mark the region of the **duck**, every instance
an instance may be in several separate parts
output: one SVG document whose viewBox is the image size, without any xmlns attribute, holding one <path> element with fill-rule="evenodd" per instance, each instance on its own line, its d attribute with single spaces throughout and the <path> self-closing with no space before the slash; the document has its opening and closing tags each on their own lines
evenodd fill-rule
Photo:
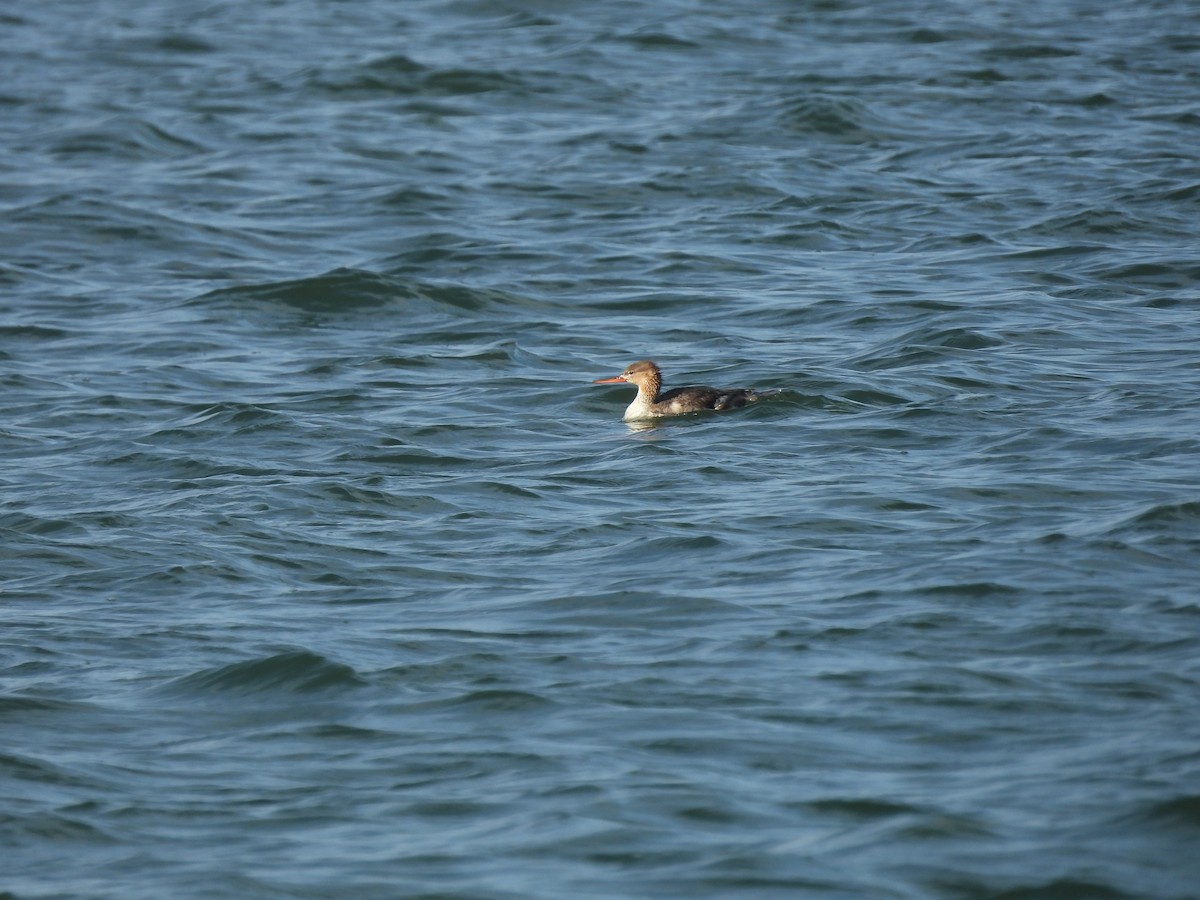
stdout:
<svg viewBox="0 0 1200 900">
<path fill-rule="evenodd" d="M 628 383 L 636 386 L 639 392 L 626 410 L 623 417 L 626 421 L 644 420 L 702 412 L 737 409 L 771 394 L 778 394 L 778 390 L 760 391 L 750 388 L 715 388 L 704 386 L 690 386 L 677 388 L 662 392 L 662 369 L 652 360 L 643 360 L 631 364 L 620 374 L 614 377 L 595 379 L 592 384 L 611 384 Z"/>
</svg>

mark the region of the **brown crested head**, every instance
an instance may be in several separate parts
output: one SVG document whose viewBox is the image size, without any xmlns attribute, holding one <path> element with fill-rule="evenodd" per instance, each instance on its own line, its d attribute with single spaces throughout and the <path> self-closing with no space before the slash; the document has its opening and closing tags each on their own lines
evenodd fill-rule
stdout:
<svg viewBox="0 0 1200 900">
<path fill-rule="evenodd" d="M 622 375 L 623 378 L 632 381 L 638 379 L 661 378 L 661 371 L 658 365 L 654 362 L 650 360 L 643 360 L 632 364 L 626 368 Z"/>
<path fill-rule="evenodd" d="M 610 383 L 627 382 L 639 385 L 643 383 L 653 383 L 657 386 L 661 381 L 661 373 L 659 367 L 653 361 L 643 360 L 630 365 L 619 375 L 611 378 L 599 379 L 592 383 Z"/>
</svg>

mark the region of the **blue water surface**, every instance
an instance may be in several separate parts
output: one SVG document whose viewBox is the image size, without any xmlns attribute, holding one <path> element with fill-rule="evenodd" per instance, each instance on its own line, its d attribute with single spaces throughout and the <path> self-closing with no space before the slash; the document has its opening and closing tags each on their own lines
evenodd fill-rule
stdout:
<svg viewBox="0 0 1200 900">
<path fill-rule="evenodd" d="M 64 1 L 0 11 L 0 841 L 2 898 L 819 898 L 997 900 L 1188 900 L 1200 886 L 1200 316 L 1200 9 L 1182 0 L 1129 4 L 837 0 L 542 2 L 281 0 L 273 3 Z M 668 383 L 780 389 L 744 411 L 624 424 L 632 388 L 590 385 L 645 357 L 661 363 Z"/>
</svg>

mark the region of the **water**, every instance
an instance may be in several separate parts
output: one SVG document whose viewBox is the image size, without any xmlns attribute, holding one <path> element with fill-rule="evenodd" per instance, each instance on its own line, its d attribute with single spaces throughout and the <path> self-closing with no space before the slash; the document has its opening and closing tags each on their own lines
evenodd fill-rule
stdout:
<svg viewBox="0 0 1200 900">
<path fill-rule="evenodd" d="M 1200 212 L 1200 15 L 1192 4 L 798 2 L 536 3 L 425 2 L 109 3 L 10 6 L 0 20 L 0 247 L 0 611 L 0 793 L 3 897 L 873 898 L 1198 898 L 1200 825 L 1200 404 L 1200 261 L 1194 236 Z M 746 410 L 631 429 L 620 420 L 630 391 L 588 384 L 648 356 L 665 366 L 668 384 L 779 387 L 782 395 Z"/>
</svg>

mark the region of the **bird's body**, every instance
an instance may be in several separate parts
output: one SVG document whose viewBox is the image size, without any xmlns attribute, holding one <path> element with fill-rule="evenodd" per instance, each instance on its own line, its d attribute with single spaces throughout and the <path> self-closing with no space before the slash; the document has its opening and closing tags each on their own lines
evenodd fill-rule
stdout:
<svg viewBox="0 0 1200 900">
<path fill-rule="evenodd" d="M 625 411 L 624 420 L 652 419 L 711 410 L 723 410 L 739 408 L 758 399 L 766 393 L 744 388 L 720 389 L 701 386 L 683 387 L 661 392 L 662 377 L 660 368 L 653 361 L 645 360 L 630 365 L 617 377 L 594 380 L 595 384 L 630 383 L 638 388 L 638 395 Z"/>
</svg>

